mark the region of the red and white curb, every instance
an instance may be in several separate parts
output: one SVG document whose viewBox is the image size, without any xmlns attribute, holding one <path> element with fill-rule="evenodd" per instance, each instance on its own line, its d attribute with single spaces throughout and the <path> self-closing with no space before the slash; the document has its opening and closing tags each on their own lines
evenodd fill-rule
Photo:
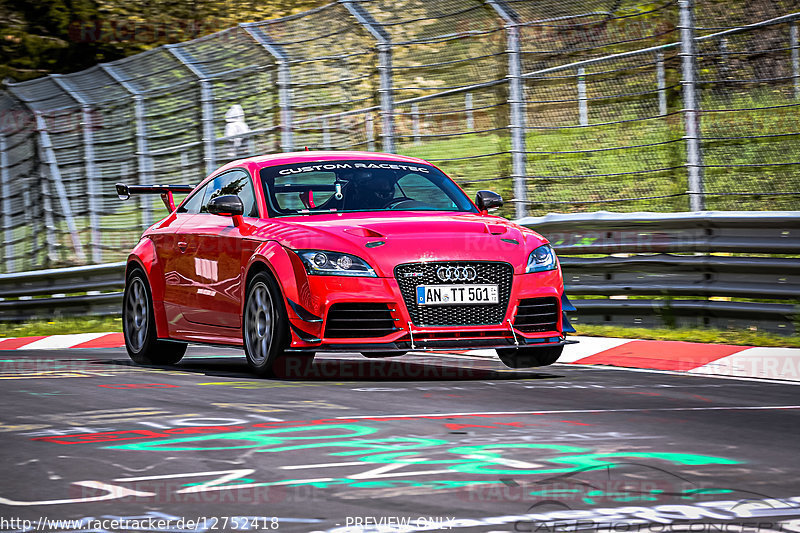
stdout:
<svg viewBox="0 0 800 533">
<path fill-rule="evenodd" d="M 0 340 L 0 350 L 15 350 L 19 349 L 30 350 L 52 350 L 76 348 L 110 348 L 125 347 L 123 333 L 86 333 L 84 334 L 75 334 L 9 338 Z"/>
<path fill-rule="evenodd" d="M 754 347 L 672 341 L 637 340 L 612 338 L 573 336 L 581 343 L 567 346 L 559 359 L 559 363 L 590 365 L 599 365 L 711 375 L 800 381 L 800 348 L 782 348 Z M 81 334 L 44 336 L 0 339 L 0 350 L 52 350 L 78 348 L 117 348 L 124 347 L 123 333 L 87 333 Z M 465 355 L 492 358 L 496 357 L 494 350 L 458 351 Z"/>
</svg>

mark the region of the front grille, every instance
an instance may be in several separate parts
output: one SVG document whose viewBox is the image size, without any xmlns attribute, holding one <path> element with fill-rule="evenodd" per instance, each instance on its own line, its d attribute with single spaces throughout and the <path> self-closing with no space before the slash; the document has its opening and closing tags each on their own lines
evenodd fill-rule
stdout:
<svg viewBox="0 0 800 533">
<path fill-rule="evenodd" d="M 509 263 L 500 262 L 448 261 L 449 262 L 411 263 L 398 265 L 395 269 L 395 276 L 413 324 L 417 326 L 489 325 L 502 323 L 507 310 L 513 279 L 513 268 Z M 419 306 L 416 302 L 416 286 L 421 285 L 458 285 L 461 284 L 498 284 L 498 304 L 479 304 Z M 441 266 L 470 266 L 476 269 L 477 275 L 476 279 L 471 281 L 454 281 L 442 282 L 435 274 Z"/>
<path fill-rule="evenodd" d="M 395 327 L 395 321 L 391 314 L 392 308 L 389 304 L 353 303 L 338 303 L 331 306 L 328 312 L 325 331 L 325 338 L 362 338 L 383 337 L 399 329 Z"/>
<path fill-rule="evenodd" d="M 515 329 L 526 333 L 550 331 L 557 331 L 557 326 L 559 309 L 558 300 L 552 297 L 540 297 L 521 300 L 518 307 L 514 322 Z"/>
</svg>

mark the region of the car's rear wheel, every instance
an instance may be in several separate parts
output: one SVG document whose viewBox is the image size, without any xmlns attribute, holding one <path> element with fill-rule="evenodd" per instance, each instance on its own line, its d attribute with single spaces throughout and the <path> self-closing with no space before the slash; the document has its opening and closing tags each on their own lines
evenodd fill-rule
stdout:
<svg viewBox="0 0 800 533">
<path fill-rule="evenodd" d="M 288 316 L 277 283 L 267 274 L 262 272 L 255 275 L 248 286 L 243 323 L 243 335 L 245 352 L 249 366 L 256 374 L 266 377 L 285 377 L 296 372 L 301 373 L 313 359 L 314 354 L 287 354 L 283 351 L 289 346 L 289 335 Z"/>
<path fill-rule="evenodd" d="M 499 357 L 504 364 L 510 368 L 525 368 L 547 366 L 556 362 L 560 356 L 563 350 L 563 346 L 552 346 L 548 347 L 501 348 L 496 350 Z"/>
<path fill-rule="evenodd" d="M 131 359 L 138 364 L 155 364 L 160 365 L 175 364 L 181 360 L 187 348 L 187 343 L 157 339 L 151 291 L 144 272 L 139 268 L 135 268 L 130 271 L 126 281 L 126 286 L 123 297 L 123 332 L 127 351 Z"/>
</svg>

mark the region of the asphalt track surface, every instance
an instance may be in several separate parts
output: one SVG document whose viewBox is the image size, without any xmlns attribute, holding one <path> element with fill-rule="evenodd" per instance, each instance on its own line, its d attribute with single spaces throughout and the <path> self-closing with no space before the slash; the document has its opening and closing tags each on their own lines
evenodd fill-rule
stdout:
<svg viewBox="0 0 800 533">
<path fill-rule="evenodd" d="M 183 362 L 171 367 L 135 367 L 121 349 L 1 352 L 0 531 L 73 531 L 481 531 L 715 531 L 733 532 L 800 531 L 800 388 L 794 384 L 567 365 L 522 371 L 509 370 L 494 358 L 427 353 L 377 361 L 354 354 L 320 355 L 309 369 L 294 369 L 283 379 L 259 379 L 249 373 L 241 351 L 191 346 Z M 53 523 L 73 519 L 79 523 Z"/>
</svg>

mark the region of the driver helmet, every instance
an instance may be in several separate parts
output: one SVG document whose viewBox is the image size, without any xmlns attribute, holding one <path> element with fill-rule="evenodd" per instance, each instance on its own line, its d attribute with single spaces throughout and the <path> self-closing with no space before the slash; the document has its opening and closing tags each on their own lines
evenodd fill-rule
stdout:
<svg viewBox="0 0 800 533">
<path fill-rule="evenodd" d="M 395 192 L 394 182 L 387 177 L 381 176 L 373 176 L 372 178 L 364 182 L 363 187 L 364 190 L 378 200 L 384 202 L 388 202 L 393 199 Z"/>
<path fill-rule="evenodd" d="M 360 208 L 382 208 L 394 198 L 395 190 L 395 184 L 391 177 L 368 170 L 358 170 L 352 177 L 353 189 Z"/>
</svg>

